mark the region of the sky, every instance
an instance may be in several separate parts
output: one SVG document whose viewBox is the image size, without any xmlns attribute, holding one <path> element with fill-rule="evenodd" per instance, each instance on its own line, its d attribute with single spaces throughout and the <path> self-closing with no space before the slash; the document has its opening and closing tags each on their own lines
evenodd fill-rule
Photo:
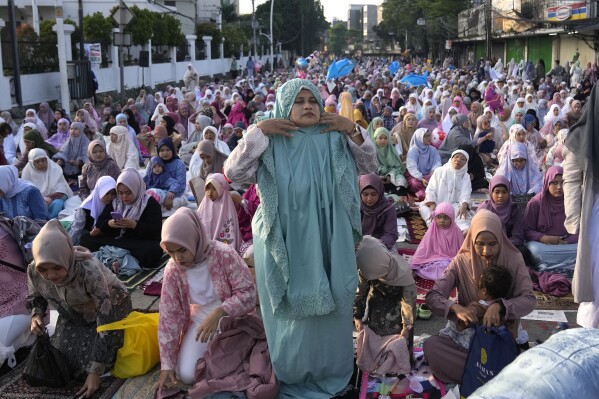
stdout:
<svg viewBox="0 0 599 399">
<path fill-rule="evenodd" d="M 342 20 L 347 20 L 348 10 L 350 4 L 372 4 L 379 5 L 383 3 L 383 0 L 321 0 L 321 4 L 323 4 L 325 17 L 330 23 L 334 18 Z M 240 14 L 248 14 L 252 12 L 252 0 L 239 0 L 240 4 Z M 266 0 L 256 0 L 255 3 L 256 8 L 260 4 L 266 2 Z M 275 0 L 274 7 L 276 13 L 277 1 L 287 1 L 285 0 Z"/>
</svg>

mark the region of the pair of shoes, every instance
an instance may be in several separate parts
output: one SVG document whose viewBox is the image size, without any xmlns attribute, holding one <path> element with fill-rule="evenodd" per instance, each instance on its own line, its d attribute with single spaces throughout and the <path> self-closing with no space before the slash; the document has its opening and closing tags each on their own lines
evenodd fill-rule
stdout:
<svg viewBox="0 0 599 399">
<path fill-rule="evenodd" d="M 417 305 L 417 317 L 421 319 L 426 320 L 430 319 L 432 315 L 432 312 L 430 308 L 427 304 L 420 304 L 422 305 Z"/>
</svg>

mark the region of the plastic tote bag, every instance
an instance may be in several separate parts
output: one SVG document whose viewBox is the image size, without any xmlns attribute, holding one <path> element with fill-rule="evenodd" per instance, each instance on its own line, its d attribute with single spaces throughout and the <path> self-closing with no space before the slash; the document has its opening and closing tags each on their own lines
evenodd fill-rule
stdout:
<svg viewBox="0 0 599 399">
<path fill-rule="evenodd" d="M 38 336 L 28 357 L 25 362 L 25 365 L 22 377 L 29 385 L 37 387 L 40 386 L 59 388 L 65 386 L 71 379 L 71 372 L 65 355 L 56 348 L 51 345 L 49 335 L 45 332 L 42 336 Z"/>
<path fill-rule="evenodd" d="M 517 355 L 517 347 L 513 337 L 504 327 L 494 328 L 495 327 L 488 328 L 483 326 L 477 325 L 471 343 L 460 387 L 460 393 L 462 397 L 467 397 L 471 394 L 479 387 L 483 385 L 497 375 L 502 369 L 513 361 Z"/>
<path fill-rule="evenodd" d="M 123 347 L 118 350 L 117 357 L 112 373 L 115 377 L 122 378 L 128 378 L 143 375 L 159 363 L 158 329 L 159 313 L 142 313 L 133 311 L 123 320 L 97 327 L 98 332 L 118 330 L 124 330 L 124 342 Z"/>
</svg>

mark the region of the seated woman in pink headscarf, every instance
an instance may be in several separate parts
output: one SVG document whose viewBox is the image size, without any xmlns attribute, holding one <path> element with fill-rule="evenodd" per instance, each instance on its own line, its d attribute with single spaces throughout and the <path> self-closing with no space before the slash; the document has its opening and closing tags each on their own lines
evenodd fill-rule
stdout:
<svg viewBox="0 0 599 399">
<path fill-rule="evenodd" d="M 180 208 L 166 220 L 162 229 L 162 239 L 160 245 L 171 257 L 165 269 L 160 303 L 159 338 L 161 371 L 158 383 L 158 391 L 178 385 L 180 381 L 187 384 L 194 383 L 197 359 L 203 357 L 209 343 L 218 333 L 219 320 L 224 317 L 238 318 L 254 312 L 256 297 L 256 289 L 248 268 L 233 248 L 220 242 L 210 239 L 198 214 L 187 208 Z"/>
<path fill-rule="evenodd" d="M 460 229 L 455 223 L 455 211 L 452 204 L 443 202 L 436 207 L 433 215 L 434 220 L 425 234 L 414 255 L 411 261 L 411 266 L 418 276 L 428 280 L 436 281 L 443 273 L 458 252 L 464 240 L 464 236 Z"/>
<path fill-rule="evenodd" d="M 452 102 L 452 106 L 457 109 L 458 113 L 459 114 L 468 115 L 469 111 L 463 103 L 463 100 L 461 96 L 455 96 Z"/>
</svg>

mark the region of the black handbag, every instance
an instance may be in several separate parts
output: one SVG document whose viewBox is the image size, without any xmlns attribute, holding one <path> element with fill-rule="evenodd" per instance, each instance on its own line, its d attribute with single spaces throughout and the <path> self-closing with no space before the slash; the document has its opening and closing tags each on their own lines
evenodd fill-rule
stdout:
<svg viewBox="0 0 599 399">
<path fill-rule="evenodd" d="M 26 361 L 22 377 L 30 386 L 42 386 L 58 388 L 67 385 L 71 379 L 71 372 L 65 355 L 57 349 L 51 345 L 49 335 L 45 332 L 42 336 L 38 336 Z"/>
</svg>

